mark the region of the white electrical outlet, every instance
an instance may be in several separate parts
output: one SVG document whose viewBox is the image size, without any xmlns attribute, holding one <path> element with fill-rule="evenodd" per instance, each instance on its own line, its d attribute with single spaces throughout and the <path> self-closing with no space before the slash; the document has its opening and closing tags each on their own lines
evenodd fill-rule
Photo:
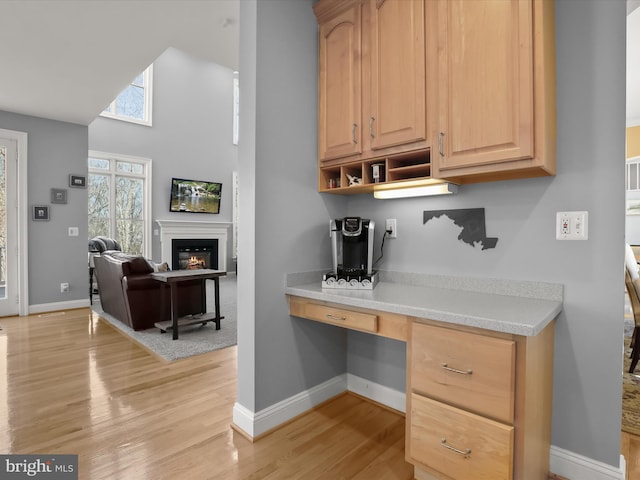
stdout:
<svg viewBox="0 0 640 480">
<path fill-rule="evenodd" d="M 63 293 L 69 292 L 69 283 L 61 283 L 60 286 L 60 292 Z"/>
<path fill-rule="evenodd" d="M 391 238 L 397 238 L 397 232 L 396 219 L 386 219 L 386 223 L 385 230 L 391 233 L 388 233 L 388 237 Z"/>
<path fill-rule="evenodd" d="M 79 228 L 77 227 L 68 227 L 68 236 L 72 237 L 73 236 L 79 236 Z"/>
<path fill-rule="evenodd" d="M 556 219 L 556 240 L 588 240 L 588 211 L 572 211 L 570 212 L 557 212 Z"/>
</svg>

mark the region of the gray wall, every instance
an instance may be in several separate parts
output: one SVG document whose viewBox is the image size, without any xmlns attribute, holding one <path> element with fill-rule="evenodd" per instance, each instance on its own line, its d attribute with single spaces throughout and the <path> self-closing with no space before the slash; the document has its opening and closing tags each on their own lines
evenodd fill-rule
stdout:
<svg viewBox="0 0 640 480">
<path fill-rule="evenodd" d="M 237 169 L 237 148 L 232 143 L 233 70 L 192 57 L 177 49 L 169 48 L 154 62 L 153 105 L 153 127 L 149 127 L 102 117 L 98 117 L 89 126 L 89 149 L 94 150 L 143 157 L 152 159 L 153 179 L 153 220 L 175 220 L 232 222 L 232 172 Z M 169 212 L 170 181 L 172 177 L 200 180 L 219 181 L 223 183 L 220 214 L 210 215 Z M 157 261 L 169 261 L 161 258 L 159 237 L 154 236 L 152 258 Z M 234 266 L 231 260 L 233 229 L 229 228 L 227 269 L 232 270 Z"/>
<path fill-rule="evenodd" d="M 325 198 L 316 192 L 317 172 L 317 119 L 317 27 L 310 0 L 276 0 L 268 2 L 241 1 L 240 82 L 242 94 L 241 103 L 239 160 L 240 203 L 238 288 L 239 294 L 238 403 L 256 412 L 346 371 L 346 333 L 337 329 L 290 317 L 283 290 L 285 273 L 323 268 L 330 264 L 328 220 L 345 209 L 336 207 L 336 203 L 346 205 L 344 198 Z"/>
<path fill-rule="evenodd" d="M 284 273 L 325 268 L 329 263 L 328 218 L 358 213 L 381 222 L 386 218 L 397 218 L 399 238 L 388 242 L 381 268 L 432 273 L 550 281 L 565 284 L 565 306 L 557 322 L 552 444 L 584 456 L 617 466 L 620 442 L 623 294 L 622 268 L 624 233 L 624 94 L 625 2 L 556 0 L 558 124 L 558 173 L 557 177 L 466 186 L 454 197 L 376 202 L 366 196 L 340 197 L 316 193 L 317 30 L 310 1 L 276 0 L 265 2 L 241 1 L 242 25 L 256 24 L 256 32 L 241 32 L 243 98 L 240 157 L 241 231 L 239 290 L 239 403 L 256 412 L 347 370 L 391 387 L 402 388 L 384 363 L 397 364 L 398 351 L 393 341 L 374 346 L 392 350 L 374 356 L 365 336 L 348 342 L 345 332 L 289 317 L 283 291 Z M 52 221 L 29 225 L 30 305 L 86 298 L 86 190 L 69 189 L 69 204 L 52 208 Z M 0 128 L 29 132 L 29 203 L 48 203 L 50 187 L 66 187 L 68 173 L 86 173 L 87 127 L 0 112 Z M 447 222 L 420 223 L 423 209 L 486 207 L 488 235 L 500 238 L 495 250 L 477 251 L 455 240 L 456 232 Z M 199 129 L 198 122 L 182 118 L 182 125 L 176 125 L 177 145 L 150 155 L 155 160 L 164 155 L 183 173 L 201 173 L 197 166 L 186 166 L 191 138 L 212 134 Z M 560 243 L 554 239 L 554 218 L 557 210 L 589 210 L 589 241 Z M 158 161 L 154 172 L 156 180 L 173 175 Z M 69 297 L 60 298 L 59 282 L 71 283 Z M 80 237 L 66 237 L 67 226 L 79 226 Z M 143 156 L 149 154 L 135 150 L 118 152 Z M 157 204 L 167 204 L 159 187 Z M 201 155 L 199 162 L 209 162 L 208 155 Z"/>
<path fill-rule="evenodd" d="M 349 336 L 347 360 L 342 352 L 345 338 L 333 329 L 288 317 L 282 282 L 285 273 L 323 268 L 329 265 L 327 219 L 346 214 L 360 215 L 381 222 L 386 218 L 398 218 L 398 239 L 387 241 L 383 269 L 478 277 L 492 277 L 556 282 L 565 285 L 564 311 L 557 320 L 555 357 L 552 443 L 559 447 L 614 466 L 619 464 L 623 317 L 624 168 L 625 2 L 556 0 L 557 67 L 558 173 L 556 177 L 463 186 L 457 196 L 387 201 L 376 201 L 365 195 L 341 198 L 316 193 L 316 86 L 317 27 L 310 7 L 313 1 L 275 0 L 268 2 L 242 1 L 241 19 L 255 22 L 257 32 L 241 31 L 241 68 L 244 99 L 256 96 L 242 107 L 257 112 L 242 127 L 240 162 L 251 164 L 241 171 L 241 194 L 255 182 L 255 197 L 241 205 L 241 244 L 249 259 L 255 255 L 255 265 L 240 266 L 239 290 L 247 294 L 239 311 L 240 335 L 238 403 L 257 411 L 297 393 L 349 368 L 350 372 L 397 389 L 404 388 L 395 371 L 402 366 L 403 346 L 358 334 Z M 487 234 L 500 238 L 494 250 L 478 251 L 456 240 L 458 230 L 445 220 L 421 224 L 424 209 L 485 207 Z M 581 242 L 555 241 L 555 213 L 564 210 L 589 210 L 589 240 Z"/>
<path fill-rule="evenodd" d="M 28 133 L 28 214 L 31 219 L 31 205 L 50 205 L 50 222 L 29 220 L 28 228 L 29 306 L 84 299 L 88 298 L 87 233 L 87 189 L 69 187 L 69 174 L 87 175 L 87 127 L 0 111 L 0 128 Z M 67 204 L 50 204 L 50 188 L 67 188 Z M 68 237 L 68 227 L 79 227 L 79 237 Z M 60 293 L 60 285 L 63 281 L 69 283 L 69 293 Z"/>
</svg>

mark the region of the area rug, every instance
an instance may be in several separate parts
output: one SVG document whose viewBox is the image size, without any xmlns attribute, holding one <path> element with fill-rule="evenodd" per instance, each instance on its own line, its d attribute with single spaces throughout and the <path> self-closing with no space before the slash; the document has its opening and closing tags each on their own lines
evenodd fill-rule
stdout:
<svg viewBox="0 0 640 480">
<path fill-rule="evenodd" d="M 99 300 L 94 298 L 92 309 L 98 316 L 142 346 L 168 361 L 172 361 L 193 356 L 236 345 L 237 341 L 237 299 L 236 276 L 232 274 L 220 278 L 220 306 L 222 318 L 220 330 L 216 330 L 214 321 L 203 325 L 199 324 L 179 328 L 179 340 L 172 340 L 171 330 L 163 334 L 157 327 L 141 331 L 135 331 L 102 310 Z M 215 311 L 214 304 L 214 281 L 207 281 L 207 311 Z"/>
</svg>

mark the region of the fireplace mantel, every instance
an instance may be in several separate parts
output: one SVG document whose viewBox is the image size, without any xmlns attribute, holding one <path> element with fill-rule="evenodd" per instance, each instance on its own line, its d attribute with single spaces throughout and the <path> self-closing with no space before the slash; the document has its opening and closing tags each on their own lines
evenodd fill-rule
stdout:
<svg viewBox="0 0 640 480">
<path fill-rule="evenodd" d="M 218 239 L 218 266 L 219 270 L 226 271 L 228 230 L 233 222 L 215 222 L 193 221 L 161 220 L 155 220 L 160 228 L 160 237 L 162 261 L 172 264 L 172 239 Z"/>
</svg>

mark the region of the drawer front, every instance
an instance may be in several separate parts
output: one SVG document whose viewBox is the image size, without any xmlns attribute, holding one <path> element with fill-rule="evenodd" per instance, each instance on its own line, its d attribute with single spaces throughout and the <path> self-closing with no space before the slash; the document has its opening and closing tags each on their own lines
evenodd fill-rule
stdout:
<svg viewBox="0 0 640 480">
<path fill-rule="evenodd" d="M 373 333 L 377 332 L 377 316 L 372 314 L 358 312 L 322 305 L 292 300 L 290 303 L 290 311 L 291 315 L 300 316 L 300 317 L 349 328 Z"/>
<path fill-rule="evenodd" d="M 412 393 L 409 443 L 408 449 L 410 458 L 430 468 L 443 473 L 449 478 L 461 480 L 511 480 L 513 473 L 513 461 L 514 427 L 500 423 Z"/>
<path fill-rule="evenodd" d="M 515 377 L 515 341 L 500 339 L 412 322 L 410 353 L 410 378 L 411 390 L 445 402 L 506 423 L 513 423 L 514 415 Z"/>
</svg>

